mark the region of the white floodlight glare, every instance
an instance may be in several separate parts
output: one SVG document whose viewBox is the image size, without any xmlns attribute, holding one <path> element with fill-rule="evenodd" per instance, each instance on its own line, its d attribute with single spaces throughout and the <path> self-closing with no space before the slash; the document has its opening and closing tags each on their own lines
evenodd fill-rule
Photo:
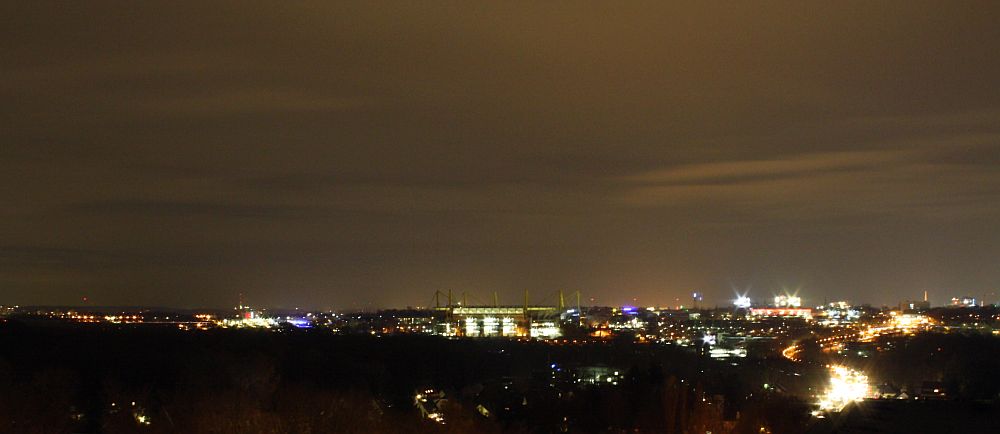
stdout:
<svg viewBox="0 0 1000 434">
<path fill-rule="evenodd" d="M 717 341 L 715 335 L 709 333 L 705 333 L 702 339 L 702 340 L 706 345 L 711 346 L 715 346 Z"/>
<path fill-rule="evenodd" d="M 797 308 L 801 307 L 801 297 L 794 295 L 779 295 L 774 297 L 774 307 L 784 308 L 789 307 L 793 308 Z"/>
<path fill-rule="evenodd" d="M 842 366 L 832 366 L 830 369 L 830 382 L 825 394 L 821 395 L 819 403 L 820 410 L 837 412 L 842 410 L 847 404 L 865 399 L 869 388 L 868 377 L 861 373 L 852 369 Z"/>
<path fill-rule="evenodd" d="M 745 309 L 750 308 L 752 304 L 751 300 L 748 296 L 742 295 L 736 298 L 733 302 L 734 306 L 738 308 Z"/>
</svg>

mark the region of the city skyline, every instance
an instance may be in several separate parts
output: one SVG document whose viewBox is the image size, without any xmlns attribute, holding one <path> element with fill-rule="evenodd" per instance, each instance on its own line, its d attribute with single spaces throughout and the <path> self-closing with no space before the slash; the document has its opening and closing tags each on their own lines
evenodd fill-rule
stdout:
<svg viewBox="0 0 1000 434">
<path fill-rule="evenodd" d="M 886 306 L 929 295 L 934 306 L 959 296 L 998 298 L 1000 243 L 1000 65 L 997 3 L 893 3 L 670 5 L 305 3 L 225 2 L 206 5 L 151 1 L 136 9 L 111 4 L 59 5 L 36 2 L 4 6 L 0 102 L 0 304 L 43 305 L 78 304 L 188 307 L 233 305 L 239 292 L 258 305 L 350 308 L 431 305 L 434 290 L 468 291 L 486 300 L 495 291 L 515 305 L 525 289 L 539 299 L 557 290 L 580 291 L 604 305 L 689 303 L 693 291 L 704 292 L 707 304 L 722 305 L 749 288 L 754 299 L 797 288 L 810 304 L 843 299 Z"/>
<path fill-rule="evenodd" d="M 752 307 L 782 307 L 789 301 L 778 298 L 795 297 L 795 307 L 810 308 L 842 303 L 879 308 L 894 308 L 923 301 L 930 307 L 969 306 L 997 306 L 996 292 L 978 294 L 966 293 L 948 293 L 936 298 L 929 293 L 882 303 L 833 297 L 817 298 L 800 295 L 800 290 L 780 290 L 757 294 L 752 291 L 733 291 L 733 296 L 699 292 L 697 302 L 691 293 L 687 298 L 676 297 L 670 300 L 641 300 L 636 297 L 628 298 L 624 295 L 607 299 L 599 299 L 578 291 L 555 290 L 545 293 L 532 293 L 505 291 L 451 291 L 452 301 L 448 301 L 449 290 L 438 290 L 422 303 L 402 305 L 347 304 L 337 305 L 270 303 L 258 303 L 241 293 L 236 294 L 235 303 L 215 305 L 150 305 L 108 304 L 89 298 L 55 304 L 24 304 L 6 303 L 5 307 L 16 307 L 102 309 L 144 309 L 223 310 L 247 307 L 285 311 L 318 312 L 324 311 L 369 312 L 414 309 L 430 309 L 448 306 L 523 306 L 527 296 L 528 306 L 558 306 L 561 298 L 565 307 L 573 307 L 578 293 L 581 307 L 612 307 L 703 310 L 726 309 L 746 309 Z"/>
</svg>

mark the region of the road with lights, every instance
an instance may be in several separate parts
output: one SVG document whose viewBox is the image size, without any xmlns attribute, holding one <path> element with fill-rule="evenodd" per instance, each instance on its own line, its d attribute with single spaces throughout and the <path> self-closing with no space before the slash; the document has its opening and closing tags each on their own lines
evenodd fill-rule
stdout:
<svg viewBox="0 0 1000 434">
<path fill-rule="evenodd" d="M 881 325 L 870 325 L 860 329 L 848 328 L 820 338 L 812 338 L 804 342 L 815 341 L 821 350 L 827 351 L 842 348 L 844 344 L 851 342 L 871 342 L 880 336 L 897 335 L 911 335 L 934 328 L 932 321 L 924 315 L 908 314 L 894 314 Z M 817 408 L 812 414 L 816 417 L 821 418 L 830 413 L 839 412 L 851 403 L 861 401 L 868 397 L 870 387 L 867 375 L 850 367 L 839 365 L 825 365 L 829 372 L 828 384 L 815 397 L 817 401 Z M 801 340 L 793 342 L 780 352 L 785 359 L 798 363 L 804 362 L 803 354 L 805 343 Z"/>
</svg>

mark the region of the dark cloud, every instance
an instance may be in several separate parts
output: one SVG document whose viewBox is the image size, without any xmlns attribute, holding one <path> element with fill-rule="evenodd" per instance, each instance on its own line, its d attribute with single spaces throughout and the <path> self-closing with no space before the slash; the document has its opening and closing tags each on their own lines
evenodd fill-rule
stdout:
<svg viewBox="0 0 1000 434">
<path fill-rule="evenodd" d="M 724 303 L 733 286 L 752 286 L 761 297 L 784 286 L 799 287 L 811 302 L 836 297 L 886 304 L 930 290 L 936 301 L 961 293 L 992 293 L 1000 280 L 994 261 L 1000 250 L 1000 102 L 999 9 L 991 2 L 885 2 L 701 4 L 447 3 L 214 2 L 209 4 L 98 2 L 80 3 L 12 2 L 0 8 L 0 123 L 0 221 L 2 302 L 55 303 L 74 301 L 84 291 L 101 304 L 229 305 L 241 291 L 258 303 L 344 307 L 428 303 L 435 289 L 547 294 L 558 288 L 581 290 L 603 302 L 673 303 L 695 288 Z"/>
<path fill-rule="evenodd" d="M 110 215 L 144 215 L 164 217 L 209 216 L 224 218 L 242 218 L 246 217 L 267 218 L 291 218 L 304 216 L 317 210 L 299 206 L 261 205 L 239 204 L 212 202 L 170 202 L 164 201 L 122 200 L 85 203 L 70 207 L 66 210 L 72 218 L 84 214 L 91 214 L 103 217 Z"/>
</svg>

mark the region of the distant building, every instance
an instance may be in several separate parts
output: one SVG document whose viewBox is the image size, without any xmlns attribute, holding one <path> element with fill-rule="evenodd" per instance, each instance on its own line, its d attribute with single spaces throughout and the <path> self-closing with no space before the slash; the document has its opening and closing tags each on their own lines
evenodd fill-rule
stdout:
<svg viewBox="0 0 1000 434">
<path fill-rule="evenodd" d="M 919 399 L 947 399 L 947 393 L 943 384 L 944 383 L 938 382 L 926 381 L 922 383 L 919 393 Z"/>
<path fill-rule="evenodd" d="M 899 388 L 893 385 L 889 384 L 884 384 L 874 387 L 873 393 L 876 399 L 895 399 L 899 398 L 901 392 Z"/>
<path fill-rule="evenodd" d="M 812 309 L 808 308 L 750 308 L 750 315 L 753 317 L 797 317 L 807 319 L 812 319 Z"/>
<path fill-rule="evenodd" d="M 692 295 L 692 301 L 694 309 L 698 309 L 701 307 L 701 303 L 704 301 L 703 293 L 698 292 L 694 292 Z"/>
<path fill-rule="evenodd" d="M 922 301 L 914 301 L 908 300 L 900 302 L 899 310 L 904 311 L 916 311 L 920 312 L 925 311 L 930 309 L 930 303 L 928 297 L 928 291 L 924 291 Z"/>
<path fill-rule="evenodd" d="M 436 309 L 443 317 L 434 328 L 438 334 L 453 336 L 476 337 L 530 337 L 548 339 L 562 336 L 559 321 L 562 312 L 558 308 L 543 306 L 483 306 L 477 307 L 453 306 Z"/>
<path fill-rule="evenodd" d="M 930 304 L 928 300 L 920 301 L 904 300 L 899 303 L 898 309 L 902 311 L 925 311 L 930 309 Z"/>
<path fill-rule="evenodd" d="M 977 302 L 976 298 L 967 296 L 963 296 L 961 297 L 951 298 L 951 307 L 973 307 L 977 306 Z"/>
<path fill-rule="evenodd" d="M 455 328 L 462 336 L 471 337 L 511 337 L 527 335 L 530 318 L 527 311 L 522 307 L 456 307 L 450 308 L 450 315 L 459 324 Z"/>
<path fill-rule="evenodd" d="M 819 306 L 815 313 L 816 318 L 822 325 L 831 326 L 837 326 L 856 322 L 861 316 L 860 310 L 852 306 L 844 300 L 839 302 L 833 302 L 823 306 Z"/>
</svg>

